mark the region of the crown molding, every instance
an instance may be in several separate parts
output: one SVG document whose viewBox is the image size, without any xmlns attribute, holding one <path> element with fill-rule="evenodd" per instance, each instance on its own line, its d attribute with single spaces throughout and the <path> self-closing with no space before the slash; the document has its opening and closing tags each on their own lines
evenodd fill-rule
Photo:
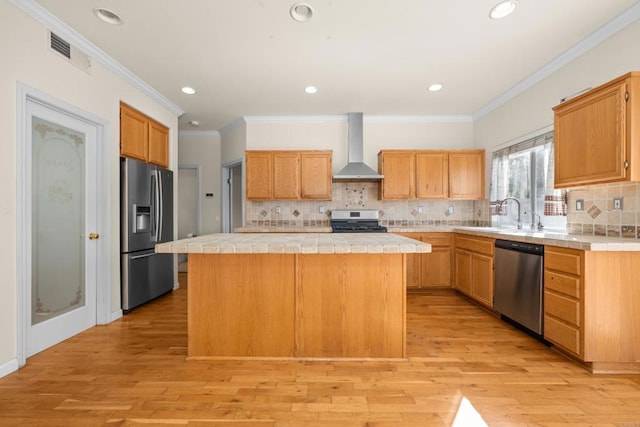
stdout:
<svg viewBox="0 0 640 427">
<path fill-rule="evenodd" d="M 571 62 L 608 38 L 618 32 L 640 19 L 640 1 L 613 19 L 561 54 L 532 74 L 484 106 L 472 115 L 474 121 L 479 119 L 506 103 Z"/>
<path fill-rule="evenodd" d="M 49 12 L 33 0 L 9 0 L 9 2 L 43 25 L 86 53 L 100 63 L 106 68 L 151 98 L 172 113 L 178 116 L 184 115 L 184 111 L 145 82 L 67 25 Z"/>
<path fill-rule="evenodd" d="M 363 117 L 363 121 L 367 123 L 455 123 L 472 122 L 474 118 L 470 115 L 452 115 L 448 116 L 444 115 L 422 116 L 417 115 L 403 116 L 381 115 L 365 115 Z M 344 122 L 348 121 L 348 115 L 310 116 L 244 116 L 245 123 L 316 123 L 339 122 Z"/>
<path fill-rule="evenodd" d="M 431 115 L 423 116 L 413 115 L 409 116 L 373 115 L 364 116 L 364 122 L 373 123 L 435 123 L 469 123 L 473 122 L 473 117 L 470 115 Z"/>
<path fill-rule="evenodd" d="M 246 123 L 315 123 L 338 122 L 347 121 L 347 115 L 335 115 L 317 116 L 309 115 L 307 116 L 244 116 L 243 118 Z"/>
</svg>

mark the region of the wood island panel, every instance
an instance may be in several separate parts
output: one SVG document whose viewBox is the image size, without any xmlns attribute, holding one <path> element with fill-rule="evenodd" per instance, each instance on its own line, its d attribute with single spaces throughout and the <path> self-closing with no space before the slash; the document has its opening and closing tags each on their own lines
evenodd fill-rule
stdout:
<svg viewBox="0 0 640 427">
<path fill-rule="evenodd" d="M 294 357 L 294 254 L 223 254 L 217 255 L 189 254 L 188 333 L 188 356 L 194 357 L 231 356 L 260 357 Z"/>
<path fill-rule="evenodd" d="M 190 253 L 189 258 L 188 331 L 188 357 L 193 358 L 275 358 L 336 359 L 340 358 L 361 359 L 393 359 L 406 357 L 405 280 L 406 256 L 402 253 L 371 254 L 367 253 L 323 254 L 202 254 Z"/>
<path fill-rule="evenodd" d="M 405 358 L 405 287 L 403 254 L 338 254 L 334 255 L 299 255 L 296 297 L 296 345 L 299 357 L 360 358 L 364 357 Z"/>
</svg>

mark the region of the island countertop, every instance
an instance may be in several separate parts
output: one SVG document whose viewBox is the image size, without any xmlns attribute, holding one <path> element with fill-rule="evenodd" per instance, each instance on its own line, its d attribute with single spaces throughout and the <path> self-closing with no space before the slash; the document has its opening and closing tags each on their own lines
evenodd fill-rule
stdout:
<svg viewBox="0 0 640 427">
<path fill-rule="evenodd" d="M 344 253 L 430 253 L 432 245 L 391 233 L 240 233 L 219 233 L 206 235 L 169 242 L 156 245 L 156 253 L 201 253 L 205 254 L 226 253 L 244 254 L 257 253 L 319 254 Z"/>
</svg>

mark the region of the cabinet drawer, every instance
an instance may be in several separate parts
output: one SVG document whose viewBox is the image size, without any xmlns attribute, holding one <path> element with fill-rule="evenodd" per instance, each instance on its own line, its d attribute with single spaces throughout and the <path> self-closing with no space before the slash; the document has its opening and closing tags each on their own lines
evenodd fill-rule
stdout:
<svg viewBox="0 0 640 427">
<path fill-rule="evenodd" d="M 422 234 L 422 241 L 426 243 L 430 243 L 434 247 L 440 246 L 451 247 L 451 235 L 440 235 Z"/>
<path fill-rule="evenodd" d="M 577 328 L 563 323 L 550 317 L 545 315 L 544 322 L 544 337 L 548 340 L 577 355 L 581 355 L 580 336 L 580 330 Z"/>
<path fill-rule="evenodd" d="M 469 250 L 470 251 L 488 255 L 493 255 L 494 251 L 494 242 L 492 239 L 488 239 L 472 238 L 457 236 L 455 242 L 456 248 Z"/>
<path fill-rule="evenodd" d="M 545 291 L 544 298 L 545 296 L 544 305 L 545 314 L 551 315 L 579 327 L 581 325 L 580 312 L 580 302 L 556 293 Z"/>
<path fill-rule="evenodd" d="M 557 248 L 551 248 L 547 247 L 545 250 L 545 268 L 577 275 L 581 275 L 581 251 Z"/>
<path fill-rule="evenodd" d="M 545 269 L 544 278 L 544 285 L 546 290 L 551 290 L 571 296 L 579 299 L 581 298 L 580 289 L 580 278 L 569 276 L 551 271 Z"/>
</svg>

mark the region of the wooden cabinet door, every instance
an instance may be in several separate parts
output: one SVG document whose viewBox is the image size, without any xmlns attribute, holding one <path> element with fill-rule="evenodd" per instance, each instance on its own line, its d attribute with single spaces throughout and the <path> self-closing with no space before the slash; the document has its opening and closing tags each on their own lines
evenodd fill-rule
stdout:
<svg viewBox="0 0 640 427">
<path fill-rule="evenodd" d="M 169 163 L 168 152 L 168 137 L 169 129 L 162 125 L 154 121 L 149 121 L 149 132 L 148 155 L 148 162 L 167 168 Z"/>
<path fill-rule="evenodd" d="M 449 154 L 449 199 L 482 199 L 484 196 L 484 150 L 479 150 L 468 152 L 453 152 Z"/>
<path fill-rule="evenodd" d="M 416 154 L 415 158 L 416 170 L 416 198 L 425 198 L 444 199 L 448 197 L 449 176 L 448 154 L 444 152 L 423 153 L 421 152 Z"/>
<path fill-rule="evenodd" d="M 300 157 L 298 153 L 293 152 L 273 153 L 273 199 L 298 199 L 300 196 Z"/>
<path fill-rule="evenodd" d="M 422 254 L 421 266 L 422 274 L 422 281 L 421 285 L 424 287 L 451 287 L 451 247 L 436 247 L 432 246 L 432 252 L 428 253 Z"/>
<path fill-rule="evenodd" d="M 469 296 L 472 296 L 472 254 L 466 251 L 457 249 L 455 251 L 455 274 L 454 287 L 461 292 Z"/>
<path fill-rule="evenodd" d="M 472 297 L 477 301 L 489 307 L 493 307 L 494 280 L 493 271 L 493 257 L 479 254 L 472 254 L 472 266 L 471 270 L 472 278 Z"/>
<path fill-rule="evenodd" d="M 254 152 L 246 151 L 246 195 L 247 199 L 271 199 L 273 196 L 273 172 L 272 155 L 267 152 Z"/>
<path fill-rule="evenodd" d="M 300 196 L 304 199 L 322 199 L 331 200 L 332 196 L 332 152 L 327 153 L 300 153 L 301 182 L 300 189 Z"/>
<path fill-rule="evenodd" d="M 555 162 L 554 187 L 564 187 L 624 180 L 626 176 L 625 160 L 627 160 L 626 143 L 626 134 L 627 116 L 625 95 L 627 91 L 626 81 L 622 81 L 615 85 L 596 90 L 587 96 L 555 108 L 554 143 Z"/>
<path fill-rule="evenodd" d="M 148 118 L 144 115 L 136 110 L 131 108 L 124 104 L 121 104 L 120 115 L 120 152 L 122 156 L 134 158 L 143 161 L 147 162 L 148 146 Z"/>
<path fill-rule="evenodd" d="M 381 152 L 379 159 L 380 166 L 379 168 L 384 177 L 381 183 L 381 199 L 411 199 L 415 197 L 415 156 L 413 152 Z"/>
</svg>

